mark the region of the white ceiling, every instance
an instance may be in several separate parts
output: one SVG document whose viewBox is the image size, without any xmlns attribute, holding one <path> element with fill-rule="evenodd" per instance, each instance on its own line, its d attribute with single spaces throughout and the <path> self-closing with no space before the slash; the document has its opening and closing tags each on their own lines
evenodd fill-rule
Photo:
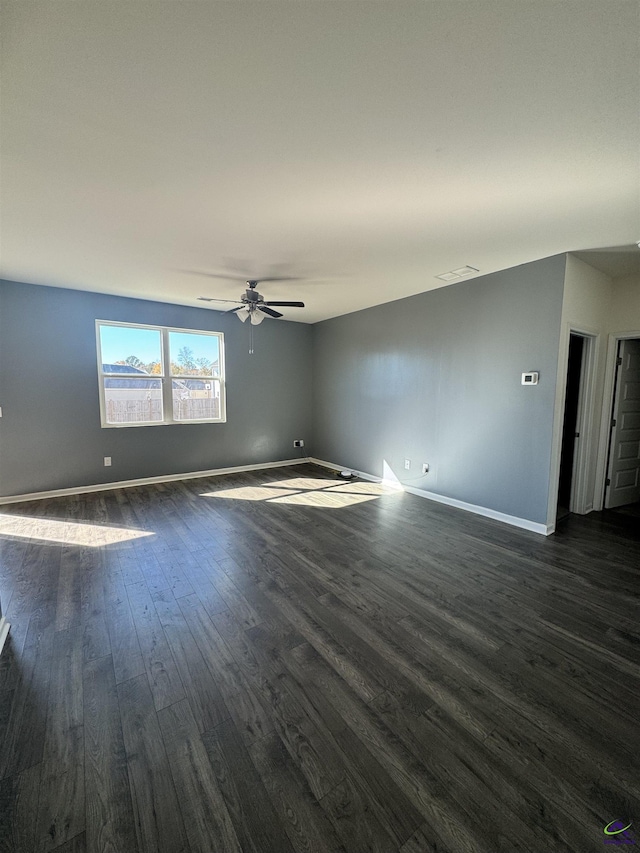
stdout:
<svg viewBox="0 0 640 853">
<path fill-rule="evenodd" d="M 640 4 L 634 0 L 407 2 L 276 0 L 213 2 L 17 0 L 3 3 L 2 185 L 1 189 L 2 275 L 9 279 L 203 306 L 197 296 L 237 299 L 243 285 L 184 271 L 237 272 L 253 277 L 281 274 L 304 279 L 261 286 L 266 299 L 303 299 L 308 308 L 285 310 L 286 318 L 313 322 L 443 285 L 435 276 L 468 263 L 485 273 L 566 251 L 633 246 L 640 237 Z"/>
</svg>

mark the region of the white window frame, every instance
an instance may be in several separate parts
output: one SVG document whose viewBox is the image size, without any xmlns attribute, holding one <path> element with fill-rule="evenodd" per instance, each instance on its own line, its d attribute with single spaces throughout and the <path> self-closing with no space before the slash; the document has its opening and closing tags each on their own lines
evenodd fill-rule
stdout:
<svg viewBox="0 0 640 853">
<path fill-rule="evenodd" d="M 200 424 L 204 423 L 226 423 L 226 397 L 224 336 L 222 332 L 122 322 L 101 320 L 95 320 L 100 414 L 102 428 L 130 428 L 154 426 Z M 114 423 L 107 422 L 104 378 L 140 378 L 142 374 L 111 373 L 103 371 L 100 330 L 103 326 L 144 329 L 160 332 L 161 344 L 161 374 L 149 376 L 160 381 L 163 420 Z M 171 332 L 196 334 L 217 337 L 219 346 L 219 371 L 217 376 L 194 375 L 187 378 L 192 379 L 211 380 L 220 382 L 220 417 L 203 419 L 181 420 L 174 419 L 173 408 L 173 392 L 172 385 L 173 379 L 184 378 L 178 375 L 172 375 L 171 370 L 169 336 Z"/>
</svg>

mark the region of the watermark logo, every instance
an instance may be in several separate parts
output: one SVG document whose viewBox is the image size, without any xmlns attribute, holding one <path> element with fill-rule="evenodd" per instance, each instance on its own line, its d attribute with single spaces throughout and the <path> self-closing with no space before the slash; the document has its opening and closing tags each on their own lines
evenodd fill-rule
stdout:
<svg viewBox="0 0 640 853">
<path fill-rule="evenodd" d="M 603 832 L 605 836 L 604 843 L 617 845 L 630 844 L 635 844 L 635 840 L 630 830 L 632 825 L 630 821 L 625 825 L 625 821 L 617 819 L 612 821 L 604 827 Z"/>
</svg>

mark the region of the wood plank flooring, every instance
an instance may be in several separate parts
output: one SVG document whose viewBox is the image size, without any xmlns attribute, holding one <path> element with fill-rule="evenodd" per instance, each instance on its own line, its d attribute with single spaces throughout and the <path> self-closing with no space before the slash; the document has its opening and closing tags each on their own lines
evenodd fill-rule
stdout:
<svg viewBox="0 0 640 853">
<path fill-rule="evenodd" d="M 584 853 L 603 849 L 605 825 L 617 819 L 631 820 L 640 845 L 640 632 L 637 625 L 640 582 L 640 525 L 635 517 L 612 513 L 567 518 L 549 539 L 367 483 L 344 483 L 322 468 L 302 466 L 119 490 L 1 507 L 0 593 L 12 630 L 0 660 L 0 852 L 5 853 L 188 853 L 366 853 L 552 853 Z"/>
</svg>

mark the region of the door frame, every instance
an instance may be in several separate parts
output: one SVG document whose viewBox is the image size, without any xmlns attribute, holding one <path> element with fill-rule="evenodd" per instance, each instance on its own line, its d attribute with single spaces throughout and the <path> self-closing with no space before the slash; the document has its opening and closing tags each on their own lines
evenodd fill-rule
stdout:
<svg viewBox="0 0 640 853">
<path fill-rule="evenodd" d="M 611 437 L 611 420 L 613 411 L 617 354 L 620 340 L 640 339 L 640 330 L 609 335 L 606 361 L 600 434 L 596 472 L 593 508 L 599 511 L 603 510 L 606 485 L 608 456 Z"/>
<path fill-rule="evenodd" d="M 596 372 L 596 353 L 597 335 L 571 329 L 570 333 L 581 337 L 583 341 L 576 430 L 580 435 L 574 454 L 569 512 L 585 515 L 593 509 L 593 494 L 588 493 L 590 461 L 593 457 L 593 433 L 595 384 Z"/>
<path fill-rule="evenodd" d="M 601 334 L 596 330 L 569 321 L 563 330 L 558 364 L 556 402 L 552 446 L 550 486 L 547 522 L 547 530 L 549 534 L 555 530 L 557 510 L 564 415 L 566 403 L 567 377 L 570 338 L 572 334 L 584 338 L 581 371 L 578 410 L 576 429 L 580 434 L 580 440 L 574 454 L 570 508 L 571 513 L 586 514 L 594 508 L 593 496 L 589 494 L 589 472 L 593 471 L 594 443 L 593 438 L 594 404 L 597 375 L 597 363 Z"/>
</svg>

